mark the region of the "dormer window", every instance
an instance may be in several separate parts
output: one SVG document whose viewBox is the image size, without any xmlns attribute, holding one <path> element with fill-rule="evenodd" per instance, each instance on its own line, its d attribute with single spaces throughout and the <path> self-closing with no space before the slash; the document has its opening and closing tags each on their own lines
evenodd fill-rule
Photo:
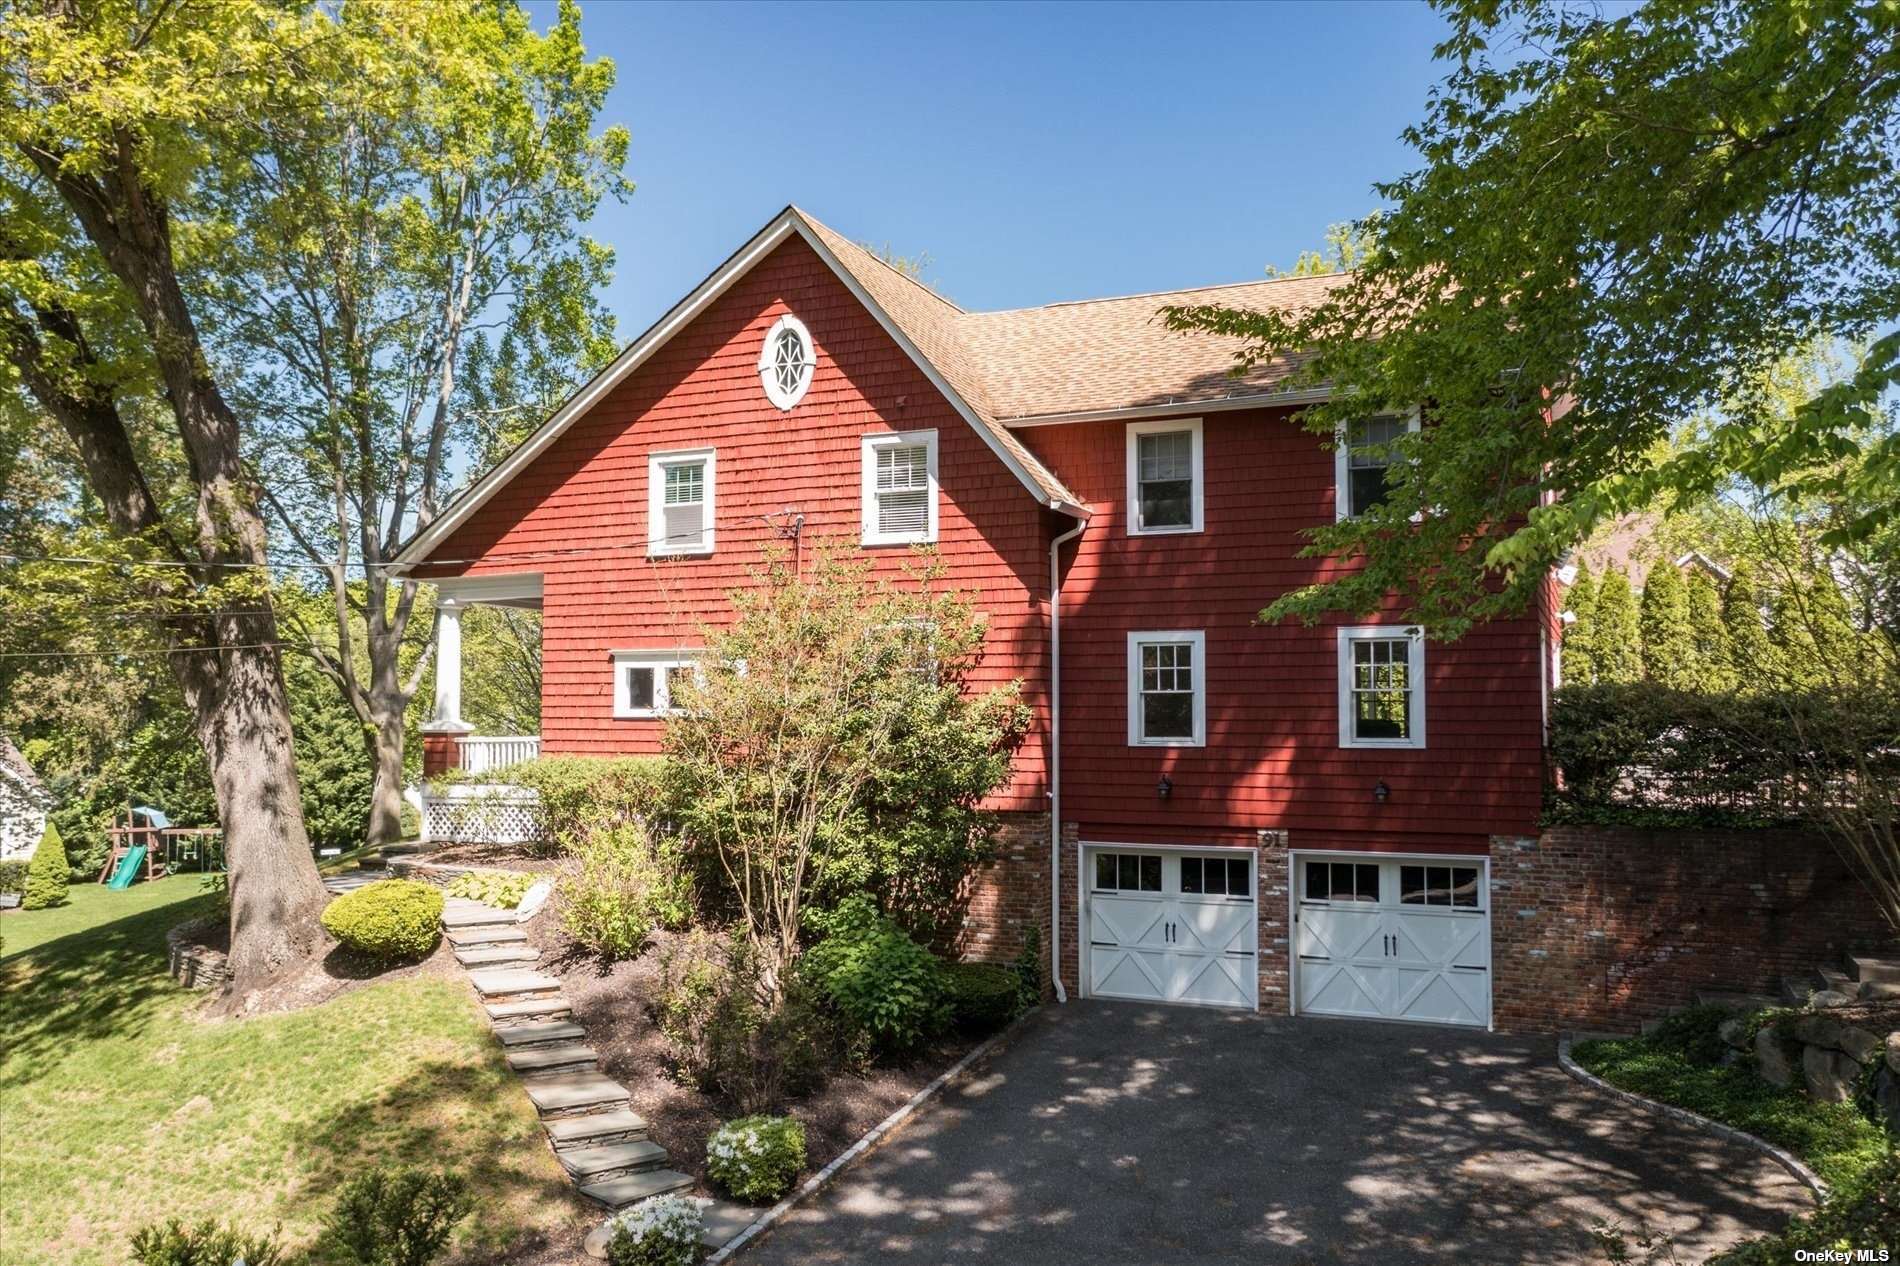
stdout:
<svg viewBox="0 0 1900 1266">
<path fill-rule="evenodd" d="M 788 411 L 798 403 L 810 386 L 817 361 L 809 332 L 796 317 L 788 314 L 779 318 L 767 333 L 758 364 L 762 385 L 768 398 L 778 409 Z"/>
</svg>

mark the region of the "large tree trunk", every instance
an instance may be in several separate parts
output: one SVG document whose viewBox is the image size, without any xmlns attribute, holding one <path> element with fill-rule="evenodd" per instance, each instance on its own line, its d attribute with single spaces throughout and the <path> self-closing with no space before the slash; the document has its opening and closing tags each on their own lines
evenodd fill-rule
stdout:
<svg viewBox="0 0 1900 1266">
<path fill-rule="evenodd" d="M 404 767 L 406 698 L 396 703 L 384 697 L 371 701 L 375 720 L 367 732 L 374 771 L 374 778 L 367 835 L 370 844 L 379 846 L 402 839 L 402 796 Z"/>
</svg>

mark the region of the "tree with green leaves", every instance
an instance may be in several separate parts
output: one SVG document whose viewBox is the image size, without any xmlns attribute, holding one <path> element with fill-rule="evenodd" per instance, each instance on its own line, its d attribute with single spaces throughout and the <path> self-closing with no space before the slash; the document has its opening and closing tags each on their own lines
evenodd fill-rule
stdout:
<svg viewBox="0 0 1900 1266">
<path fill-rule="evenodd" d="M 1302 419 L 1329 442 L 1357 420 L 1428 406 L 1427 425 L 1399 442 L 1390 495 L 1375 511 L 1313 528 L 1309 553 L 1357 563 L 1268 603 L 1267 619 L 1377 610 L 1395 592 L 1408 618 L 1444 637 L 1529 604 L 1552 564 L 1600 522 L 1631 510 L 1701 499 L 1738 477 L 1766 490 L 1827 494 L 1854 510 L 1827 527 L 1833 542 L 1864 538 L 1900 516 L 1900 440 L 1883 397 L 1900 377 L 1900 165 L 1867 159 L 1900 149 L 1900 8 L 1849 0 L 1788 7 L 1657 0 L 1614 12 L 1552 0 L 1439 0 L 1451 28 L 1436 52 L 1446 72 L 1407 138 L 1421 159 L 1417 171 L 1376 188 L 1386 201 L 1373 250 L 1345 280 L 1300 309 L 1256 311 L 1204 306 L 1165 309 L 1173 328 L 1238 338 L 1242 366 L 1298 348 L 1307 353 L 1286 387 L 1328 390 Z M 1867 348 L 1853 373 L 1812 393 L 1786 418 L 1763 406 L 1763 372 L 1820 331 Z M 1659 458 L 1675 422 L 1722 404 L 1713 423 Z"/>
<path fill-rule="evenodd" d="M 626 128 L 594 126 L 615 79 L 612 62 L 584 54 L 578 6 L 563 0 L 545 33 L 519 7 L 467 1 L 416 6 L 350 3 L 336 10 L 333 59 L 344 72 L 299 110 L 261 116 L 253 161 L 220 168 L 207 196 L 223 239 L 197 275 L 206 306 L 216 314 L 216 351 L 242 368 L 237 403 L 257 423 L 252 459 L 273 474 L 264 485 L 275 520 L 329 584 L 331 601 L 315 622 L 292 621 L 301 643 L 342 692 L 364 727 L 376 773 L 368 840 L 382 844 L 399 836 L 406 712 L 426 672 L 431 630 L 416 614 L 418 586 L 388 568 L 405 535 L 429 526 L 446 501 L 455 464 L 503 453 L 616 353 L 613 321 L 599 302 L 614 256 L 581 230 L 604 200 L 625 195 Z"/>
<path fill-rule="evenodd" d="M 193 266 L 217 247 L 217 224 L 201 219 L 203 192 L 214 169 L 251 161 L 258 149 L 257 119 L 304 106 L 330 79 L 324 14 L 251 0 L 203 6 L 115 0 L 84 6 L 44 0 L 12 6 L 0 19 L 0 59 L 8 89 L 0 98 L 0 348 L 7 374 L 5 406 L 52 418 L 65 433 L 111 533 L 96 546 L 103 563 L 77 574 L 82 582 L 163 618 L 162 642 L 209 766 L 225 833 L 231 903 L 231 1004 L 312 959 L 328 942 L 316 919 L 325 901 L 302 819 L 276 617 L 269 603 L 268 538 L 256 481 L 245 462 L 245 428 L 188 292 Z"/>
<path fill-rule="evenodd" d="M 1599 668 L 1597 660 L 1598 628 L 1597 600 L 1598 582 L 1586 562 L 1579 564 L 1576 579 L 1565 592 L 1562 609 L 1571 619 L 1564 626 L 1562 636 L 1562 685 L 1586 685 L 1598 680 Z"/>
<path fill-rule="evenodd" d="M 1737 680 L 1730 654 L 1728 634 L 1723 619 L 1721 592 L 1710 573 L 1698 567 L 1689 577 L 1687 592 L 1688 623 L 1693 641 L 1690 688 L 1707 693 L 1728 693 L 1736 688 Z"/>
<path fill-rule="evenodd" d="M 1634 682 L 1642 679 L 1644 671 L 1640 622 L 1637 601 L 1626 572 L 1613 566 L 1606 570 L 1598 586 L 1595 609 L 1594 657 L 1598 682 Z"/>
<path fill-rule="evenodd" d="M 1648 573 L 1639 609 L 1642 663 L 1646 680 L 1671 689 L 1694 689 L 1696 678 L 1694 662 L 1695 641 L 1689 615 L 1687 588 L 1680 570 L 1666 560 L 1658 560 Z"/>
</svg>

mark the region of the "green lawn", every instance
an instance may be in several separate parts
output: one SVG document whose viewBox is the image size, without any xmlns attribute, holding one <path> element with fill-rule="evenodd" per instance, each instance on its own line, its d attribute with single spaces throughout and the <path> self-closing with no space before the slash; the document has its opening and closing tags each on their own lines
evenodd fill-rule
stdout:
<svg viewBox="0 0 1900 1266">
<path fill-rule="evenodd" d="M 1696 1008 L 1669 1019 L 1655 1033 L 1635 1038 L 1579 1042 L 1572 1051 L 1577 1063 L 1613 1085 L 1694 1112 L 1745 1131 L 1795 1153 L 1831 1186 L 1853 1183 L 1893 1149 L 1893 1140 L 1853 1104 L 1818 1103 L 1794 1088 L 1778 1088 L 1758 1077 L 1749 1064 L 1723 1065 L 1715 1062 L 1724 1048 L 1714 1028 L 1731 1013 L 1717 1008 Z"/>
<path fill-rule="evenodd" d="M 378 1162 L 452 1164 L 472 1176 L 479 1206 L 459 1242 L 461 1260 L 488 1262 L 550 1234 L 577 1243 L 585 1219 L 542 1139 L 532 1109 L 505 1068 L 461 981 L 428 977 L 369 984 L 322 1005 L 288 1014 L 232 1021 L 202 1019 L 199 995 L 176 988 L 163 969 L 163 933 L 193 911 L 198 877 L 182 876 L 114 893 L 75 884 L 69 907 L 0 916 L 5 957 L 0 959 L 0 1116 L 5 1162 L 0 1168 L 0 1240 L 7 1263 L 121 1263 L 130 1231 L 162 1215 L 230 1217 L 257 1231 L 281 1222 L 285 1239 L 298 1247 L 311 1243 L 340 1180 Z"/>
</svg>

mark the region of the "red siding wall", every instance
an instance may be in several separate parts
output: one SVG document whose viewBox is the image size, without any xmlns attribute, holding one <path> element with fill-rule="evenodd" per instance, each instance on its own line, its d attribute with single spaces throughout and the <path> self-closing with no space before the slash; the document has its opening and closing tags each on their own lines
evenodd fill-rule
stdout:
<svg viewBox="0 0 1900 1266">
<path fill-rule="evenodd" d="M 1045 730 L 1047 531 L 1039 504 L 812 251 L 795 237 L 761 262 L 565 433 L 434 552 L 439 559 L 483 558 L 482 563 L 436 569 L 436 574 L 542 573 L 544 577 L 543 751 L 554 753 L 651 752 L 659 747 L 660 721 L 613 719 L 610 650 L 697 644 L 696 622 L 728 618 L 727 592 L 746 584 L 774 533 L 760 517 L 789 507 L 805 512 L 807 542 L 826 537 L 856 546 L 860 530 L 860 437 L 866 433 L 934 428 L 939 432 L 940 549 L 959 588 L 975 592 L 993 630 L 977 685 L 1023 679 L 1037 720 L 1017 759 L 1015 779 L 996 806 L 1043 811 L 1042 736 Z M 647 457 L 651 450 L 716 447 L 716 553 L 704 558 L 646 559 Z M 755 365 L 769 325 L 789 310 L 807 324 L 819 359 L 811 389 L 792 411 L 782 414 L 763 395 Z M 907 548 L 868 550 L 893 574 L 911 560 Z"/>
<path fill-rule="evenodd" d="M 1077 821 L 1082 839 L 1248 843 L 1257 829 L 1288 829 L 1291 847 L 1483 852 L 1489 836 L 1532 831 L 1541 801 L 1541 674 L 1536 616 L 1482 626 L 1457 643 L 1426 645 L 1426 749 L 1345 750 L 1339 746 L 1335 626 L 1257 625 L 1257 611 L 1282 592 L 1326 577 L 1332 563 L 1299 557 L 1302 529 L 1333 517 L 1333 455 L 1281 410 L 1211 413 L 1202 422 L 1206 497 L 1203 533 L 1132 537 L 1125 528 L 1126 430 L 1121 422 L 1029 428 L 1022 438 L 1096 510 L 1066 572 L 1063 591 L 1063 819 Z M 1131 630 L 1206 630 L 1207 741 L 1204 748 L 1138 748 L 1127 746 L 1126 637 Z M 1382 779 L 1391 790 L 1387 804 L 1376 804 L 1372 788 Z M 1164 774 L 1174 783 L 1166 802 L 1154 790 Z"/>
</svg>

